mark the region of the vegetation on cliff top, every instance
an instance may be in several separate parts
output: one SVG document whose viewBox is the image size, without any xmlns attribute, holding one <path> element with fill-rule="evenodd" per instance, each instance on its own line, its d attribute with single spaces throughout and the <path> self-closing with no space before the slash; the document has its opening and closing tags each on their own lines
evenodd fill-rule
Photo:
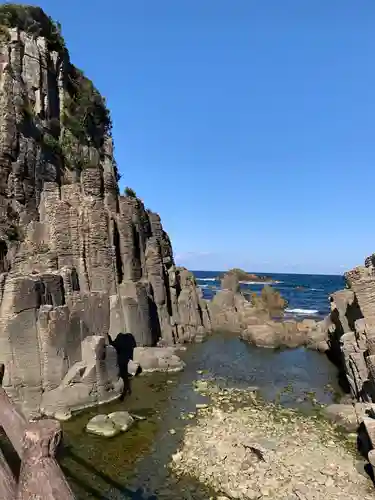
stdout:
<svg viewBox="0 0 375 500">
<path fill-rule="evenodd" d="M 136 192 L 131 188 L 130 187 L 126 187 L 124 191 L 124 195 L 132 198 L 137 198 Z"/>
<path fill-rule="evenodd" d="M 66 87 L 65 105 L 63 123 L 77 139 L 88 143 L 96 147 L 101 147 L 104 135 L 110 133 L 112 125 L 109 111 L 106 105 L 104 98 L 94 86 L 91 80 L 86 77 L 81 70 L 70 64 L 68 70 L 68 75 Z"/>
<path fill-rule="evenodd" d="M 58 52 L 63 63 L 65 95 L 63 112 L 61 117 L 46 116 L 47 126 L 49 131 L 43 139 L 43 144 L 53 155 L 61 157 L 68 169 L 76 168 L 80 170 L 88 165 L 82 155 L 79 145 L 91 146 L 101 150 L 106 135 L 110 135 L 112 126 L 111 117 L 104 98 L 82 71 L 69 62 L 69 56 L 61 30 L 61 24 L 56 22 L 39 7 L 28 5 L 6 3 L 0 6 L 0 43 L 10 39 L 9 28 L 17 28 L 25 32 L 32 37 L 44 37 L 48 45 L 48 50 Z M 27 120 L 33 119 L 33 113 L 29 106 L 25 106 L 25 116 Z M 58 122 L 57 126 L 50 128 L 48 124 L 53 121 Z M 116 181 L 120 178 L 114 161 Z M 59 134 L 62 128 L 66 133 Z"/>
<path fill-rule="evenodd" d="M 53 50 L 60 52 L 65 50 L 65 43 L 61 33 L 61 28 L 60 23 L 56 22 L 39 7 L 28 5 L 6 3 L 0 6 L 0 24 L 4 33 L 4 27 L 12 28 L 16 27 L 32 36 L 36 37 L 40 36 L 45 37 L 49 45 L 49 50 Z"/>
</svg>

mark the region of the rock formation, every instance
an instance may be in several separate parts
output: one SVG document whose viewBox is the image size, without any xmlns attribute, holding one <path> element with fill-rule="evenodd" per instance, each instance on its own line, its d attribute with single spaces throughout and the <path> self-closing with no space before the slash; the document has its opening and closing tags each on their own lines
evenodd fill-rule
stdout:
<svg viewBox="0 0 375 500">
<path fill-rule="evenodd" d="M 347 384 L 354 404 L 351 408 L 354 415 L 350 416 L 350 410 L 339 404 L 339 421 L 343 421 L 343 415 L 349 415 L 354 427 L 358 428 L 360 449 L 363 455 L 367 457 L 373 469 L 375 469 L 375 330 L 375 259 L 373 255 L 365 259 L 365 266 L 359 266 L 345 274 L 347 288 L 333 293 L 330 298 L 331 306 L 331 312 L 325 323 L 329 337 L 330 356 L 338 367 L 341 380 Z"/>
<path fill-rule="evenodd" d="M 166 345 L 190 341 L 211 328 L 208 311 L 193 277 L 187 270 L 175 268 L 170 240 L 163 228 L 158 214 L 148 211 L 134 193 L 120 197 L 118 185 L 119 175 L 114 157 L 110 115 L 103 98 L 88 78 L 71 63 L 59 28 L 40 8 L 6 4 L 0 8 L 0 356 L 5 365 L 4 389 L 21 404 L 26 413 L 80 408 L 115 398 L 122 390 L 117 371 L 115 350 L 105 342 L 107 332 L 115 337 L 119 331 L 132 332 L 139 347 L 155 345 L 160 338 Z"/>
<path fill-rule="evenodd" d="M 209 304 L 209 308 L 212 326 L 216 330 L 225 330 L 240 334 L 241 338 L 259 347 L 296 347 L 304 345 L 313 348 L 323 349 L 321 344 L 326 338 L 326 331 L 313 320 L 304 320 L 300 322 L 292 320 L 283 320 L 284 313 L 287 303 L 276 290 L 269 286 L 264 286 L 260 295 L 254 294 L 246 296 L 241 292 L 238 279 L 235 273 L 229 272 L 224 275 L 221 284 L 221 290 L 215 296 Z"/>
<path fill-rule="evenodd" d="M 375 310 L 374 306 L 375 290 L 375 269 L 372 257 L 367 257 L 364 266 L 359 266 L 345 274 L 348 288 L 334 293 L 330 296 L 331 308 L 331 313 L 328 319 L 330 351 L 333 359 L 339 367 L 341 373 L 345 375 L 349 384 L 351 395 L 355 400 L 365 402 L 375 401 Z"/>
<path fill-rule="evenodd" d="M 272 278 L 268 276 L 262 276 L 251 273 L 249 273 L 241 269 L 237 268 L 233 268 L 223 274 L 225 275 L 223 276 L 233 275 L 241 282 L 260 282 L 258 283 L 267 282 L 274 282 L 273 278 Z"/>
</svg>

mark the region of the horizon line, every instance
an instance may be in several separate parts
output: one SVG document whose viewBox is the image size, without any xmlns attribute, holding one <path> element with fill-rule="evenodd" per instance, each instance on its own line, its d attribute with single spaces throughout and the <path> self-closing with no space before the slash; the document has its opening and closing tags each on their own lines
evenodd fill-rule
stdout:
<svg viewBox="0 0 375 500">
<path fill-rule="evenodd" d="M 274 275 L 285 275 L 308 276 L 331 276 L 344 277 L 345 272 L 337 274 L 333 273 L 311 273 L 306 272 L 302 273 L 290 272 L 270 272 L 252 271 L 248 271 L 244 270 L 244 272 L 251 274 L 258 275 L 263 275 L 268 277 L 272 277 Z M 185 267 L 192 272 L 198 272 L 221 273 L 226 273 L 231 269 L 221 270 L 223 271 L 217 270 L 213 270 L 195 269 L 187 268 L 185 265 L 180 267 Z"/>
</svg>

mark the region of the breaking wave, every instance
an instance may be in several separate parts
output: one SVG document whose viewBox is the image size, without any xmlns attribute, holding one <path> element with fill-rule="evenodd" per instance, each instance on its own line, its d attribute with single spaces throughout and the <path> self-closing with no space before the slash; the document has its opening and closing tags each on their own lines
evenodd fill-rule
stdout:
<svg viewBox="0 0 375 500">
<path fill-rule="evenodd" d="M 293 309 L 286 309 L 285 312 L 293 314 L 302 315 L 315 315 L 319 313 L 319 310 L 313 309 L 308 309 L 297 308 Z"/>
</svg>

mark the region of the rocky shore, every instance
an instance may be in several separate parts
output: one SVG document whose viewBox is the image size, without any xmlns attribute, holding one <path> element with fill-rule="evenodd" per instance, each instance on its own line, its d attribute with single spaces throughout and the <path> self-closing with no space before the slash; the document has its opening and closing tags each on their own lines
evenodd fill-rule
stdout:
<svg viewBox="0 0 375 500">
<path fill-rule="evenodd" d="M 187 428 L 181 447 L 172 457 L 169 467 L 179 475 L 190 475 L 217 491 L 217 499 L 262 499 L 269 498 L 295 500 L 311 500 L 325 498 L 332 500 L 346 499 L 359 500 L 370 500 L 373 496 L 370 480 L 365 475 L 362 462 L 356 456 L 354 443 L 317 414 L 307 415 L 259 400 L 255 392 L 231 389 L 221 390 L 214 384 L 203 382 L 197 384 L 197 389 L 211 398 L 212 404 L 199 410 L 197 422 Z"/>
</svg>

